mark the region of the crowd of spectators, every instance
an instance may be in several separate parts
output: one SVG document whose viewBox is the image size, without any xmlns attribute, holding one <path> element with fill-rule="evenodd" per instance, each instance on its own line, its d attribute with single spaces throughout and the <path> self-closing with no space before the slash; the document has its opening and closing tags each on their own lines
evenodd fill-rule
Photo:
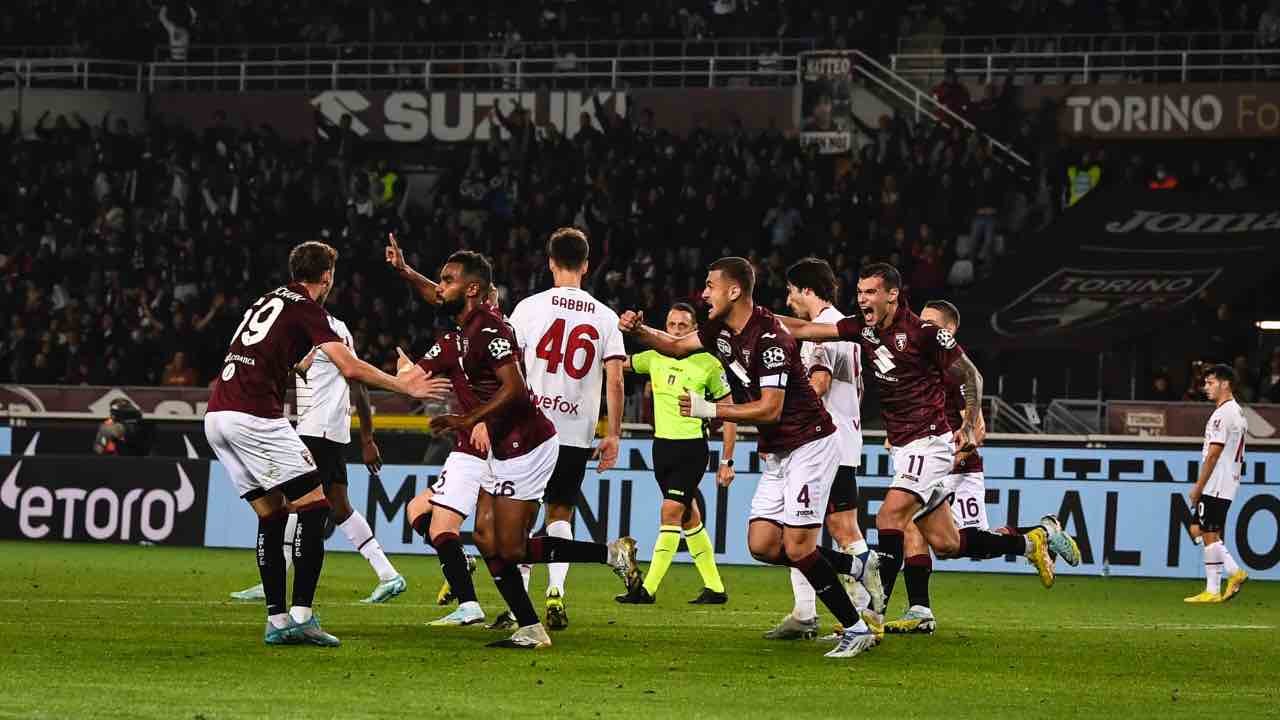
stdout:
<svg viewBox="0 0 1280 720">
<path fill-rule="evenodd" d="M 484 143 L 430 144 L 421 149 L 438 173 L 430 193 L 409 192 L 421 181 L 342 127 L 331 126 L 316 143 L 288 143 L 268 128 L 232 128 L 221 116 L 202 134 L 157 120 L 144 130 L 112 118 L 42 118 L 34 134 L 22 138 L 9 123 L 0 136 L 0 341 L 0 379 L 25 383 L 208 384 L 247 304 L 263 291 L 286 281 L 284 258 L 292 244 L 319 236 L 341 251 L 340 280 L 329 307 L 354 329 L 358 353 L 387 368 L 394 367 L 396 345 L 421 351 L 436 319 L 382 265 L 386 233 L 395 230 L 413 265 L 431 272 L 456 248 L 478 249 L 494 258 L 504 308 L 550 284 L 541 240 L 557 226 L 574 224 L 587 230 L 593 242 L 589 290 L 616 309 L 639 308 L 656 318 L 675 300 L 698 300 L 707 262 L 724 254 L 746 255 L 758 268 L 757 301 L 776 310 L 784 307 L 786 264 L 809 253 L 830 259 L 846 292 L 864 263 L 885 259 L 902 269 L 913 297 L 960 296 L 999 263 L 1002 255 L 1027 250 L 1029 233 L 1051 220 L 1061 204 L 1051 181 L 1061 166 L 1042 168 L 1029 183 L 1006 171 L 972 135 L 889 116 L 859 131 L 864 147 L 852 156 L 824 157 L 775 131 L 695 130 L 682 139 L 661 129 L 651 111 L 640 109 L 622 116 L 599 104 L 572 138 L 531 124 L 518 106 L 500 114 L 508 133 Z M 1244 183 L 1275 183 L 1276 165 L 1250 151 L 1219 161 L 1169 166 L 1186 177 L 1223 178 L 1222 190 Z M 1153 165 L 1141 156 L 1108 159 L 1098 152 L 1103 184 L 1144 186 Z M 1036 144 L 1044 134 L 1033 117 L 1014 123 L 1028 157 L 1060 157 L 1064 153 Z"/>
</svg>

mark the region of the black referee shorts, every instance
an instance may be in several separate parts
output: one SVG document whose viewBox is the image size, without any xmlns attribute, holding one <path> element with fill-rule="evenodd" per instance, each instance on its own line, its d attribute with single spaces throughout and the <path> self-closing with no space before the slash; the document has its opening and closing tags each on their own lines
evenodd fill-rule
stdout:
<svg viewBox="0 0 1280 720">
<path fill-rule="evenodd" d="M 556 464 L 551 477 L 544 492 L 544 503 L 571 506 L 575 506 L 580 495 L 587 464 L 593 449 L 560 445 Z"/>
<path fill-rule="evenodd" d="M 347 485 L 348 481 L 344 451 L 345 445 L 325 438 L 302 435 L 301 439 L 310 452 L 317 467 L 317 471 L 323 487 L 326 491 L 333 484 Z"/>
<path fill-rule="evenodd" d="M 1204 532 L 1222 533 L 1225 529 L 1228 511 L 1232 501 L 1208 495 L 1202 495 L 1194 513 L 1194 521 L 1200 528 Z"/>
<path fill-rule="evenodd" d="M 858 506 L 858 492 L 855 468 L 841 465 L 838 469 L 830 493 L 827 513 L 833 513 L 856 510 Z"/>
<path fill-rule="evenodd" d="M 704 438 L 686 439 L 669 439 L 655 438 L 653 442 L 653 459 L 655 476 L 665 499 L 688 505 L 693 501 L 699 484 L 707 470 L 709 454 L 708 444 Z"/>
</svg>

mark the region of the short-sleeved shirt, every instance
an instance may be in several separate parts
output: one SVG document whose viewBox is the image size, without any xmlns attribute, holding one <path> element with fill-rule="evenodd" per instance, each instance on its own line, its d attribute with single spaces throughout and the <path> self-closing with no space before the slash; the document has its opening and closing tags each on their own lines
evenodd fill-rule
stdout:
<svg viewBox="0 0 1280 720">
<path fill-rule="evenodd" d="M 323 438 L 342 444 L 350 443 L 351 417 L 350 385 L 337 367 L 324 351 L 317 348 L 310 367 L 304 377 L 295 376 L 295 386 L 298 419 L 296 428 L 298 435 Z M 348 328 L 343 321 L 326 312 L 329 326 L 354 353 L 354 340 Z"/>
<path fill-rule="evenodd" d="M 924 321 L 902 303 L 887 328 L 878 329 L 867 326 L 862 315 L 847 316 L 837 323 L 840 339 L 860 342 L 878 385 L 882 410 L 890 445 L 901 447 L 916 439 L 948 433 L 951 428 L 946 416 L 946 390 L 944 378 L 947 369 L 964 354 L 950 331 Z"/>
<path fill-rule="evenodd" d="M 946 383 L 947 401 L 946 408 L 948 423 L 953 432 L 961 427 L 963 423 L 962 411 L 966 408 L 966 404 L 963 394 L 963 384 L 952 379 L 950 375 L 943 375 Z M 984 472 L 983 459 L 975 448 L 956 464 L 954 472 L 958 474 L 969 473 L 979 473 Z"/>
<path fill-rule="evenodd" d="M 517 305 L 509 319 L 523 352 L 524 367 L 537 404 L 555 424 L 561 445 L 586 448 L 591 446 L 600 416 L 603 364 L 610 359 L 623 360 L 626 356 L 616 312 L 583 290 L 572 287 L 556 287 L 526 298 Z"/>
<path fill-rule="evenodd" d="M 520 348 L 513 330 L 496 311 L 487 307 L 478 307 L 463 319 L 461 332 L 463 340 L 462 366 L 472 390 L 480 404 L 488 402 L 498 391 L 502 384 L 497 373 L 500 368 L 513 363 L 522 373 Z M 488 429 L 494 457 L 500 460 L 507 460 L 525 455 L 547 440 L 556 436 L 556 428 L 534 403 L 532 391 L 511 401 L 499 412 L 483 419 Z"/>
<path fill-rule="evenodd" d="M 857 342 L 841 341 L 819 343 L 805 342 L 801 344 L 801 359 L 810 374 L 819 371 L 831 374 L 831 381 L 827 392 L 821 400 L 836 424 L 840 441 L 841 465 L 856 468 L 861 464 L 862 440 L 860 417 L 860 407 L 863 389 L 861 359 L 861 347 Z M 835 307 L 828 306 L 814 318 L 814 322 L 834 324 L 844 317 Z"/>
<path fill-rule="evenodd" d="M 756 305 L 751 317 L 740 333 L 734 334 L 722 321 L 712 320 L 699 325 L 698 334 L 703 347 L 721 362 L 736 403 L 744 403 L 759 400 L 764 389 L 775 388 L 785 391 L 783 410 L 777 423 L 758 425 L 759 435 L 758 448 L 760 452 L 775 453 L 787 452 L 835 432 L 834 423 L 809 383 L 807 373 L 800 359 L 799 343 L 768 309 Z"/>
<path fill-rule="evenodd" d="M 245 313 L 233 336 L 221 371 L 212 388 L 208 411 L 237 411 L 268 419 L 283 418 L 285 393 L 295 365 L 315 346 L 342 340 L 330 326 L 324 309 L 310 298 L 302 284 L 294 283 L 276 289 L 258 298 Z"/>
<path fill-rule="evenodd" d="M 1233 399 L 1216 408 L 1206 426 L 1202 457 L 1206 457 L 1212 444 L 1221 444 L 1223 448 L 1217 463 L 1204 488 L 1204 494 L 1226 500 L 1234 500 L 1239 487 L 1244 458 L 1245 438 L 1247 431 L 1247 421 L 1239 404 Z"/>
<path fill-rule="evenodd" d="M 458 332 L 450 331 L 439 336 L 436 341 L 416 363 L 435 377 L 445 377 L 451 381 L 453 393 L 453 411 L 460 414 L 466 414 L 480 405 L 468 382 L 462 366 L 463 345 L 461 336 Z M 465 432 L 455 432 L 454 451 L 459 452 L 486 460 L 489 455 L 476 449 L 470 440 L 470 434 Z"/>
<path fill-rule="evenodd" d="M 679 399 L 685 392 L 717 401 L 731 393 L 720 362 L 708 353 L 703 352 L 679 359 L 663 355 L 651 349 L 632 356 L 632 367 L 636 374 L 648 374 L 653 389 L 655 437 L 665 439 L 695 439 L 704 437 L 704 422 L 701 418 L 685 417 L 680 414 Z"/>
</svg>

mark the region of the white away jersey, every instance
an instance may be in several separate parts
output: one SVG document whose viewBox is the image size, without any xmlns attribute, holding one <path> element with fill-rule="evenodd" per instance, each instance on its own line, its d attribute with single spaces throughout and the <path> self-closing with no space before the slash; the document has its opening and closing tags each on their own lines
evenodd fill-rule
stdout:
<svg viewBox="0 0 1280 720">
<path fill-rule="evenodd" d="M 821 343 L 804 342 L 801 347 L 801 361 L 811 373 L 816 366 L 828 370 L 832 377 L 830 388 L 823 398 L 823 403 L 837 425 L 837 434 L 840 442 L 842 466 L 857 467 L 861 464 L 862 441 L 860 415 L 860 404 L 863 392 L 863 383 L 861 375 L 861 346 L 857 343 L 846 341 L 833 341 Z M 828 306 L 813 321 L 820 323 L 834 324 L 845 316 L 833 307 Z"/>
<path fill-rule="evenodd" d="M 625 358 L 625 350 L 616 312 L 579 288 L 562 287 L 548 290 L 526 298 L 517 305 L 509 319 L 523 353 L 527 379 L 537 405 L 555 424 L 561 445 L 586 448 L 591 446 L 600 412 L 604 360 Z"/>
<path fill-rule="evenodd" d="M 1234 399 L 1222 404 L 1216 409 L 1207 423 L 1202 454 L 1202 458 L 1206 456 L 1212 444 L 1222 444 L 1223 448 L 1218 461 L 1205 486 L 1204 494 L 1227 500 L 1233 500 L 1239 487 L 1244 456 L 1247 422 L 1238 403 Z"/>
<path fill-rule="evenodd" d="M 298 418 L 297 431 L 299 435 L 323 438 L 344 444 L 350 442 L 350 426 L 351 406 L 349 385 L 331 359 L 317 347 L 314 358 L 304 380 L 295 376 Z M 344 322 L 327 313 L 329 325 L 348 347 L 354 351 L 353 337 Z"/>
</svg>

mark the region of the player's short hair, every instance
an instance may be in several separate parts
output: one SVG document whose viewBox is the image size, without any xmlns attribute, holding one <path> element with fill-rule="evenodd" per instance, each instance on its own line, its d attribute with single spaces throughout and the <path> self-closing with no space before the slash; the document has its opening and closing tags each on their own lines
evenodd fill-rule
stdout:
<svg viewBox="0 0 1280 720">
<path fill-rule="evenodd" d="M 901 273 L 892 265 L 887 263 L 872 263 L 863 267 L 859 274 L 860 279 L 866 279 L 874 277 L 878 277 L 882 279 L 883 284 L 886 290 L 896 289 L 900 289 L 902 285 Z"/>
<path fill-rule="evenodd" d="M 955 325 L 958 329 L 960 325 L 960 314 L 958 308 L 950 302 L 945 300 L 931 300 L 925 304 L 925 308 L 930 308 L 940 312 L 947 321 Z"/>
<path fill-rule="evenodd" d="M 1224 363 L 1218 363 L 1207 369 L 1205 373 L 1205 377 L 1214 376 L 1219 382 L 1225 382 L 1234 386 L 1235 373 L 1232 367 Z"/>
<path fill-rule="evenodd" d="M 675 303 L 671 306 L 670 311 L 687 312 L 696 322 L 697 314 L 695 308 L 689 303 L 681 301 Z"/>
<path fill-rule="evenodd" d="M 838 290 L 837 282 L 833 270 L 827 261 L 814 257 L 806 257 L 795 262 L 786 270 L 786 278 L 789 283 L 800 290 L 809 289 L 818 297 L 824 301 L 833 304 L 837 302 Z"/>
<path fill-rule="evenodd" d="M 296 246 L 291 250 L 288 260 L 290 275 L 294 281 L 314 283 L 320 281 L 324 273 L 334 269 L 338 255 L 337 249 L 325 243 L 317 241 L 306 241 Z"/>
<path fill-rule="evenodd" d="M 493 273 L 492 265 L 483 254 L 468 250 L 460 250 L 451 254 L 445 264 L 453 263 L 458 264 L 462 269 L 463 275 L 473 281 L 480 283 L 482 296 L 486 295 L 492 285 Z"/>
<path fill-rule="evenodd" d="M 555 261 L 558 266 L 570 270 L 576 270 L 581 268 L 589 258 L 589 243 L 585 234 L 582 230 L 572 227 L 562 227 L 551 233 L 546 248 L 548 257 Z"/>
<path fill-rule="evenodd" d="M 741 257 L 729 256 L 717 260 L 708 267 L 708 271 L 719 271 L 728 278 L 739 285 L 747 296 L 752 296 L 755 280 L 754 269 L 749 261 Z"/>
</svg>

